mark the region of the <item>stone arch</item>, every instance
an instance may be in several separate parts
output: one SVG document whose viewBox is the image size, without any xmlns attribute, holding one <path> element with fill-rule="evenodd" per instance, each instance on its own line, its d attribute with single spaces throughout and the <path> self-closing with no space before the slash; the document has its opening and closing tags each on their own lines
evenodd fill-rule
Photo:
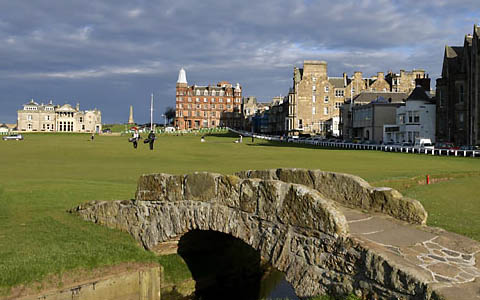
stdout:
<svg viewBox="0 0 480 300">
<path fill-rule="evenodd" d="M 317 191 L 304 185 L 268 179 L 257 179 L 207 173 L 196 173 L 185 175 L 153 174 L 141 176 L 138 183 L 135 201 L 94 202 L 80 206 L 73 210 L 87 220 L 128 232 L 147 249 L 154 249 L 159 243 L 170 240 L 196 229 L 221 232 L 242 240 L 254 249 L 275 268 L 285 273 L 286 279 L 294 288 L 298 296 L 305 297 L 328 293 L 336 295 L 344 295 L 353 292 L 368 298 L 417 299 L 432 299 L 430 290 L 426 284 L 400 269 L 383 257 L 349 236 L 349 227 L 344 216 L 334 201 L 326 198 Z M 281 173 L 270 170 L 263 174 L 277 175 Z"/>
</svg>

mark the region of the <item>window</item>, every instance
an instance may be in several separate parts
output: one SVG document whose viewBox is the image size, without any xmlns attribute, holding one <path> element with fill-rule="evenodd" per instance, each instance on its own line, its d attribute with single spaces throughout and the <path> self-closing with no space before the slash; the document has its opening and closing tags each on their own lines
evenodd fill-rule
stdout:
<svg viewBox="0 0 480 300">
<path fill-rule="evenodd" d="M 204 104 L 204 109 L 208 109 L 208 104 Z"/>
<path fill-rule="evenodd" d="M 212 104 L 211 107 L 213 109 L 215 109 L 215 104 Z"/>
<path fill-rule="evenodd" d="M 219 101 L 221 103 L 223 103 L 223 98 L 220 98 Z"/>
<path fill-rule="evenodd" d="M 312 107 L 312 114 L 316 114 L 316 108 L 314 107 Z"/>
<path fill-rule="evenodd" d="M 188 104 L 188 109 L 191 109 L 191 104 Z"/>
<path fill-rule="evenodd" d="M 316 97 L 314 94 L 312 97 L 312 103 L 316 103 Z"/>
<path fill-rule="evenodd" d="M 324 107 L 324 115 L 328 115 L 329 111 L 328 112 L 328 107 Z"/>
<path fill-rule="evenodd" d="M 207 103 L 208 102 L 207 98 L 204 98 L 204 103 Z"/>
<path fill-rule="evenodd" d="M 326 90 L 324 91 L 328 93 L 329 91 L 329 86 L 327 86 L 329 85 L 325 86 L 324 90 Z"/>
<path fill-rule="evenodd" d="M 190 97 L 188 97 L 188 102 L 191 102 L 192 100 L 192 98 Z"/>
<path fill-rule="evenodd" d="M 204 92 L 204 96 L 208 96 L 208 90 L 205 89 Z"/>
<path fill-rule="evenodd" d="M 216 96 L 216 93 L 213 89 L 211 92 L 211 96 Z"/>
<path fill-rule="evenodd" d="M 215 117 L 215 111 L 212 111 L 211 114 L 212 117 Z"/>
<path fill-rule="evenodd" d="M 195 95 L 198 95 L 196 96 L 200 95 L 200 90 L 196 90 Z"/>
<path fill-rule="evenodd" d="M 335 97 L 344 97 L 344 90 L 342 89 L 336 89 L 335 92 Z"/>
<path fill-rule="evenodd" d="M 312 76 L 312 81 L 315 82 L 316 82 L 316 77 Z"/>
<path fill-rule="evenodd" d="M 196 106 L 197 109 L 200 109 L 201 107 L 200 103 L 199 105 L 198 103 Z"/>
<path fill-rule="evenodd" d="M 200 117 L 200 111 L 196 111 L 196 116 L 199 117 Z"/>
<path fill-rule="evenodd" d="M 223 104 L 220 104 L 219 107 L 221 109 L 223 109 Z"/>
<path fill-rule="evenodd" d="M 314 84 L 312 87 L 312 91 L 316 91 L 316 86 Z"/>
<path fill-rule="evenodd" d="M 231 101 L 231 99 L 229 98 L 227 98 L 227 103 L 230 103 Z"/>
<path fill-rule="evenodd" d="M 204 111 L 204 117 L 207 117 L 208 116 L 208 112 Z"/>
<path fill-rule="evenodd" d="M 463 85 L 460 85 L 459 88 L 459 103 L 463 103 L 464 101 L 464 89 Z"/>
<path fill-rule="evenodd" d="M 180 102 L 183 101 L 183 97 L 180 97 L 178 98 Z"/>
<path fill-rule="evenodd" d="M 231 105 L 229 103 L 227 106 L 227 109 L 231 109 Z"/>
<path fill-rule="evenodd" d="M 300 119 L 298 121 L 298 128 L 303 128 L 303 121 L 304 120 Z"/>
<path fill-rule="evenodd" d="M 417 112 L 414 112 L 414 123 L 420 123 L 420 118 L 418 110 Z"/>
<path fill-rule="evenodd" d="M 215 99 L 213 97 L 211 100 L 212 103 L 215 103 Z"/>
<path fill-rule="evenodd" d="M 328 103 L 329 101 L 329 96 L 325 95 L 327 96 L 324 96 L 324 103 Z"/>
<path fill-rule="evenodd" d="M 79 120 L 80 123 L 84 122 L 83 121 L 83 117 L 80 117 Z"/>
<path fill-rule="evenodd" d="M 339 109 L 341 107 L 343 103 L 341 102 L 335 102 L 335 109 Z"/>
<path fill-rule="evenodd" d="M 32 120 L 32 115 L 27 115 L 27 120 L 30 121 Z"/>
</svg>

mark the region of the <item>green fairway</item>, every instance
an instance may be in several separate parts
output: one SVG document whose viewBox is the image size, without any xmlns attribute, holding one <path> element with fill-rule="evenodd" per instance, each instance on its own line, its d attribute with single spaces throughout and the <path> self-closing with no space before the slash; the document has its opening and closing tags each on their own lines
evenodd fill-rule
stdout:
<svg viewBox="0 0 480 300">
<path fill-rule="evenodd" d="M 65 211 L 86 201 L 130 199 L 134 197 L 138 177 L 143 173 L 162 172 L 179 174 L 197 171 L 208 171 L 230 174 L 240 170 L 291 167 L 317 169 L 349 173 L 361 176 L 373 185 L 395 187 L 404 194 L 422 201 L 429 214 L 429 223 L 480 240 L 480 197 L 476 189 L 480 182 L 480 159 L 457 157 L 442 157 L 373 151 L 336 150 L 318 149 L 308 146 L 273 143 L 257 140 L 252 145 L 249 138 L 244 138 L 242 144 L 232 143 L 238 137 L 226 135 L 206 136 L 206 143 L 200 143 L 200 136 L 160 136 L 153 151 L 148 150 L 148 146 L 140 142 L 138 150 L 133 148 L 127 137 L 96 136 L 94 141 L 89 141 L 91 135 L 69 134 L 31 134 L 25 136 L 25 141 L 0 141 L 0 291 L 9 287 L 42 279 L 49 274 L 56 274 L 77 268 L 92 268 L 129 261 L 155 261 L 163 264 L 170 279 L 185 277 L 188 272 L 176 256 L 158 258 L 140 248 L 128 234 L 85 222 Z M 426 174 L 441 181 L 428 186 L 421 184 Z"/>
</svg>

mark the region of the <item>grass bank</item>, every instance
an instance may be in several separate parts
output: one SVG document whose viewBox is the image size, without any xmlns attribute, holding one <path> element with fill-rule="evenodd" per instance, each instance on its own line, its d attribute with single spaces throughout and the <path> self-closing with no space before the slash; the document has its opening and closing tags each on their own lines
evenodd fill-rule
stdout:
<svg viewBox="0 0 480 300">
<path fill-rule="evenodd" d="M 480 159 L 456 157 L 440 157 L 371 151 L 337 150 L 322 150 L 307 146 L 272 143 L 256 140 L 253 145 L 247 137 L 241 145 L 232 142 L 238 137 L 225 135 L 207 136 L 207 143 L 200 143 L 200 136 L 161 136 L 155 144 L 155 151 L 150 151 L 142 142 L 136 150 L 127 141 L 127 137 L 115 137 L 97 136 L 92 143 L 90 135 L 74 134 L 27 134 L 24 141 L 0 142 L 0 288 L 4 292 L 13 286 L 41 280 L 50 274 L 58 274 L 79 268 L 90 269 L 128 261 L 143 262 L 159 262 L 165 266 L 167 276 L 171 281 L 182 280 L 189 276 L 189 272 L 176 255 L 158 258 L 137 246 L 132 238 L 126 234 L 81 221 L 65 211 L 85 201 L 128 199 L 133 198 L 138 177 L 143 173 L 162 172 L 178 174 L 196 171 L 208 171 L 229 174 L 242 170 L 287 167 L 310 168 L 349 173 L 361 176 L 373 185 L 395 187 L 405 194 L 421 201 L 429 213 L 429 223 L 480 240 L 480 200 L 476 189 L 480 180 Z M 439 181 L 429 186 L 421 184 L 426 173 Z"/>
</svg>

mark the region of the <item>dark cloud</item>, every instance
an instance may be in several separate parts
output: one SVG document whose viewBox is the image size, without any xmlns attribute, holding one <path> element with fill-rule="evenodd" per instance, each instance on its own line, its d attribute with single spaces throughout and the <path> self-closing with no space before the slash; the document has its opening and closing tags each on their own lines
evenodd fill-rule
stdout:
<svg viewBox="0 0 480 300">
<path fill-rule="evenodd" d="M 480 3 L 472 0 L 446 1 L 391 0 L 331 1 L 297 0 L 231 1 L 206 0 L 198 1 L 174 0 L 151 1 L 73 1 L 49 0 L 41 1 L 0 1 L 0 36 L 0 105 L 0 121 L 15 122 L 17 109 L 31 97 L 40 102 L 52 99 L 55 103 L 78 102 L 86 109 L 96 107 L 102 110 L 104 122 L 124 122 L 127 118 L 129 105 L 134 105 L 137 121 L 147 121 L 150 92 L 155 92 L 158 117 L 166 106 L 174 104 L 175 84 L 179 68 L 184 66 L 190 83 L 208 84 L 223 80 L 242 83 L 245 95 L 254 95 L 263 100 L 286 93 L 290 86 L 293 65 L 301 66 L 303 59 L 321 59 L 329 62 L 329 75 L 337 76 L 359 70 L 368 76 L 380 71 L 423 68 L 433 76 L 438 76 L 441 68 L 444 44 L 462 44 L 464 34 L 471 33 L 473 23 L 479 21 Z"/>
</svg>

